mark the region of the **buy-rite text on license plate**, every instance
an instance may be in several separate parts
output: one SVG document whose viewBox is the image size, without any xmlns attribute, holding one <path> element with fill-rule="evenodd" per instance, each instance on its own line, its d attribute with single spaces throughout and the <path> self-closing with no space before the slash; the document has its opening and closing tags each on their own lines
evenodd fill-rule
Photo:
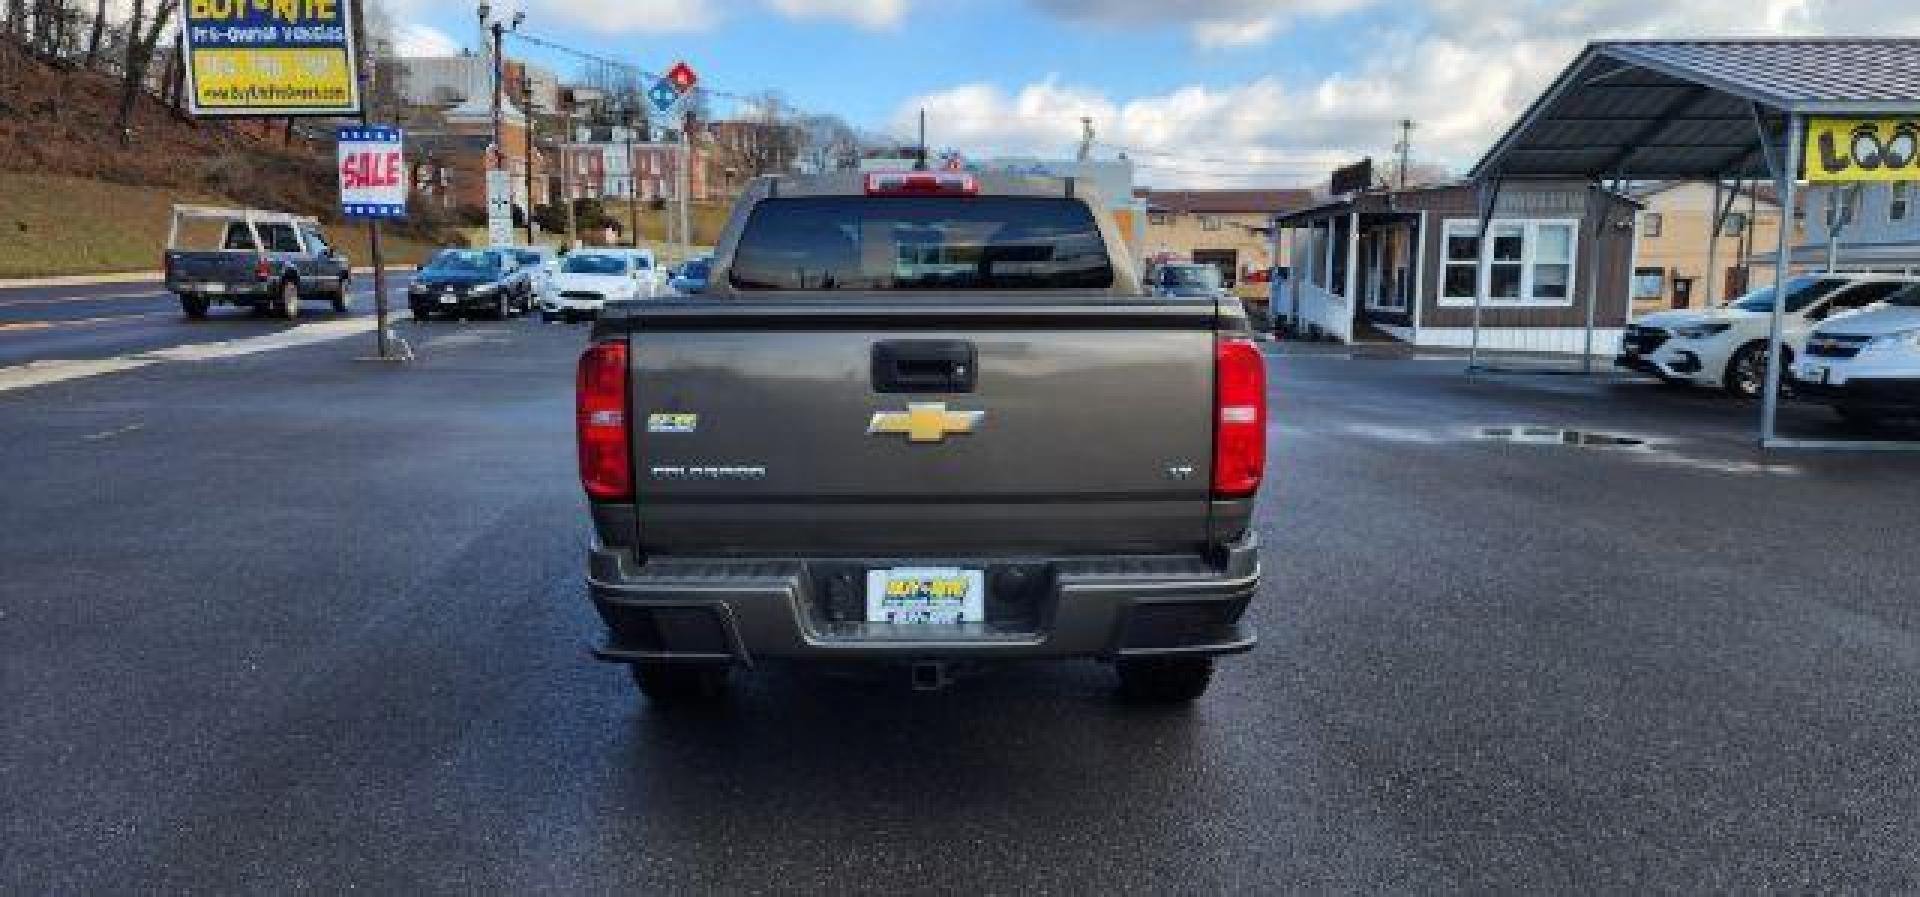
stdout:
<svg viewBox="0 0 1920 897">
<path fill-rule="evenodd" d="M 867 621 L 873 623 L 914 624 L 943 624 L 984 622 L 984 579 L 982 571 L 957 568 L 914 568 L 874 569 L 868 572 Z"/>
</svg>

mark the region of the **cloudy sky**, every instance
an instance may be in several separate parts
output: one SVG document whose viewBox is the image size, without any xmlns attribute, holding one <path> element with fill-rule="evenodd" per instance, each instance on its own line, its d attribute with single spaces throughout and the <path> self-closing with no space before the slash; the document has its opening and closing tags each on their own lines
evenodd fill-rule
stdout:
<svg viewBox="0 0 1920 897">
<path fill-rule="evenodd" d="M 1124 149 L 1145 167 L 1142 179 L 1159 186 L 1260 186 L 1315 184 L 1335 165 L 1364 155 L 1386 156 L 1397 139 L 1396 121 L 1414 119 L 1416 162 L 1464 169 L 1588 40 L 1597 38 L 1822 34 L 1920 34 L 1920 3 L 1905 0 L 990 0 L 496 0 L 496 6 L 524 4 L 529 34 L 659 70 L 684 57 L 717 89 L 745 94 L 776 88 L 803 110 L 837 113 L 866 128 L 910 136 L 916 111 L 928 110 L 932 145 L 976 155 L 1069 153 L 1084 116 L 1094 117 L 1103 155 Z M 478 41 L 472 14 L 433 0 L 384 0 L 411 50 L 442 53 Z M 575 67 L 564 55 L 527 53 L 565 73 Z"/>
</svg>

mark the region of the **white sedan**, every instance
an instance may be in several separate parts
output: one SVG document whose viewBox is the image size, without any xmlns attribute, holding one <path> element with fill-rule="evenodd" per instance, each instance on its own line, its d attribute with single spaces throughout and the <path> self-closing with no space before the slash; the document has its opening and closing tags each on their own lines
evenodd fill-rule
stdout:
<svg viewBox="0 0 1920 897">
<path fill-rule="evenodd" d="M 650 260 L 631 250 L 579 250 L 563 259 L 542 295 L 540 302 L 543 319 L 548 321 L 590 319 L 597 317 L 606 302 L 654 298 L 658 291 Z"/>
</svg>

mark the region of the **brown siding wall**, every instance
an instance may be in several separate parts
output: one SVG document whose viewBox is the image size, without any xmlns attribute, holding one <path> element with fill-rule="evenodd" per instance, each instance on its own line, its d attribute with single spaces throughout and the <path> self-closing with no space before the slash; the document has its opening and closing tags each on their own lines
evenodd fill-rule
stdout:
<svg viewBox="0 0 1920 897">
<path fill-rule="evenodd" d="M 1595 316 L 1596 327 L 1613 328 L 1624 326 L 1628 315 L 1628 294 L 1633 243 L 1631 228 L 1607 227 L 1596 242 L 1592 235 L 1596 214 L 1585 214 L 1587 188 L 1583 185 L 1525 188 L 1509 185 L 1503 193 L 1496 218 L 1578 217 L 1581 221 L 1573 304 L 1566 307 L 1499 308 L 1490 303 L 1483 306 L 1481 324 L 1488 328 L 1577 328 L 1586 326 L 1588 281 L 1593 265 L 1599 264 L 1598 296 L 1602 297 Z M 1422 285 L 1423 305 L 1421 321 L 1422 328 L 1463 328 L 1473 326 L 1473 308 L 1439 305 L 1443 261 L 1445 224 L 1448 219 L 1473 219 L 1477 214 L 1477 196 L 1471 187 L 1458 187 L 1399 197 L 1399 209 L 1429 211 Z M 1612 221 L 1630 220 L 1632 204 L 1617 197 L 1609 197 Z"/>
</svg>

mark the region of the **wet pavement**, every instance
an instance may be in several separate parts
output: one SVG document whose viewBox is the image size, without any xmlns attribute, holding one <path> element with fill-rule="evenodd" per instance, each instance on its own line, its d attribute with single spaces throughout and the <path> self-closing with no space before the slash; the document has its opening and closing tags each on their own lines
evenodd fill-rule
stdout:
<svg viewBox="0 0 1920 897">
<path fill-rule="evenodd" d="M 677 714 L 646 704 L 621 670 L 588 659 L 596 624 L 580 581 L 586 531 L 571 447 L 571 365 L 585 328 L 521 322 L 401 325 L 421 359 L 408 368 L 364 363 L 361 337 L 211 361 L 177 361 L 0 393 L 0 701 L 1 891 L 376 891 L 1489 891 L 1910 890 L 1920 886 L 1920 637 L 1920 566 L 1912 552 L 1920 458 L 1754 454 L 1749 410 L 1707 395 L 1612 378 L 1466 377 L 1448 360 L 1358 360 L 1273 345 L 1274 456 L 1259 525 L 1268 545 L 1266 582 L 1250 613 L 1264 640 L 1255 654 L 1225 662 L 1213 692 L 1189 710 L 1136 709 L 1113 701 L 1109 671 L 1093 663 L 1016 667 L 935 693 L 778 667 L 744 678 L 716 710 Z M 1587 448 L 1485 437 L 1486 429 L 1612 434 L 1645 444 Z"/>
</svg>

